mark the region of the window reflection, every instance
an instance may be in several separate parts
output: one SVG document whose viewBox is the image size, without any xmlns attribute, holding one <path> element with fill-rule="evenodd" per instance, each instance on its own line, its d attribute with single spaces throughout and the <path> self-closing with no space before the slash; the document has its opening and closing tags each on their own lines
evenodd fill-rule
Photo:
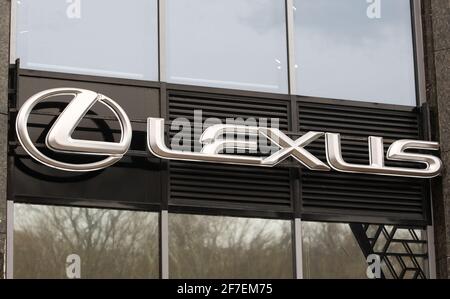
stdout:
<svg viewBox="0 0 450 299">
<path fill-rule="evenodd" d="M 416 106 L 415 91 L 414 60 L 412 34 L 410 0 L 391 0 L 370 1 L 380 3 L 379 7 L 365 0 L 294 0 L 295 32 L 295 49 L 297 93 L 301 95 L 407 105 Z"/>
<path fill-rule="evenodd" d="M 16 2 L 17 10 L 17 58 L 21 58 L 21 67 L 28 69 L 124 78 L 158 81 L 158 45 L 157 0 L 112 1 L 108 0 L 38 0 L 21 0 Z"/>
<path fill-rule="evenodd" d="M 291 221 L 239 218 L 191 215 L 169 214 L 169 239 L 170 265 L 169 272 L 171 278 L 293 278 L 292 265 L 293 261 L 291 239 Z"/>
<path fill-rule="evenodd" d="M 366 278 L 367 262 L 348 224 L 309 222 L 302 222 L 303 244 L 303 269 L 305 278 Z"/>
<path fill-rule="evenodd" d="M 159 266 L 158 243 L 158 213 L 153 213 L 98 209 L 15 204 L 14 231 L 14 278 L 65 278 L 73 274 L 76 257 L 79 257 L 81 278 L 157 278 Z"/>
<path fill-rule="evenodd" d="M 287 62 L 285 12 L 284 1 L 264 0 L 167 0 L 167 70 L 169 82 L 186 84 L 281 93 L 287 93 Z"/>
</svg>

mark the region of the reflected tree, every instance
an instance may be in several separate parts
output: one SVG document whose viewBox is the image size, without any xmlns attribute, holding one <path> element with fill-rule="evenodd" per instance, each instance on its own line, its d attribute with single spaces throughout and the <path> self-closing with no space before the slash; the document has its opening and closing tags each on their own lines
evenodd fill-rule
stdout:
<svg viewBox="0 0 450 299">
<path fill-rule="evenodd" d="M 303 222 L 303 248 L 304 274 L 305 278 L 366 278 L 367 262 L 351 230 L 347 224 L 310 222 Z"/>
<path fill-rule="evenodd" d="M 69 255 L 75 254 L 81 257 L 81 278 L 135 278 L 158 277 L 158 235 L 157 226 L 158 218 L 156 213 L 131 212 L 127 211 L 79 208 L 44 206 L 16 205 L 15 211 L 14 252 L 14 276 L 18 278 L 66 278 L 66 260 Z"/>
<path fill-rule="evenodd" d="M 19 278 L 65 278 L 67 266 L 66 262 L 68 255 L 77 254 L 81 259 L 81 278 L 155 278 L 159 276 L 158 219 L 157 213 L 134 212 L 129 211 L 15 204 L 14 256 L 14 277 Z M 192 215 L 169 214 L 169 248 L 170 274 L 171 278 L 293 278 L 293 259 L 291 221 Z M 311 278 L 365 278 L 367 266 L 364 256 L 348 225 L 342 224 L 303 222 L 303 254 L 304 276 Z"/>
<path fill-rule="evenodd" d="M 169 226 L 170 248 L 170 278 L 293 278 L 293 265 L 290 221 L 236 218 L 189 215 L 171 215 Z"/>
</svg>

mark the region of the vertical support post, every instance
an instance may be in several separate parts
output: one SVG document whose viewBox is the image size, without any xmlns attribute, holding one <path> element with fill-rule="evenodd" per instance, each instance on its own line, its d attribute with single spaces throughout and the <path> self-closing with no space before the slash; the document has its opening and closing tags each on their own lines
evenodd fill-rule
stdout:
<svg viewBox="0 0 450 299">
<path fill-rule="evenodd" d="M 426 85 L 425 70 L 424 49 L 424 45 L 422 23 L 421 0 L 411 0 L 412 18 L 412 23 L 415 54 L 416 83 L 417 85 L 416 89 L 418 93 L 416 97 L 419 106 L 424 103 L 426 103 Z"/>
<path fill-rule="evenodd" d="M 286 26 L 288 58 L 289 93 L 291 96 L 291 127 L 295 132 L 297 129 L 297 115 L 295 98 L 292 96 L 296 94 L 296 78 L 295 55 L 295 49 L 294 42 L 295 44 L 294 27 L 294 0 L 285 0 L 286 20 Z M 303 261 L 302 238 L 302 233 L 301 218 L 294 218 L 293 229 L 294 269 L 294 274 L 296 279 L 303 279 Z"/>
<path fill-rule="evenodd" d="M 16 62 L 16 24 L 17 4 L 16 0 L 11 0 L 11 4 L 10 25 L 10 48 L 9 53 L 10 59 L 10 63 L 13 64 Z"/>
<path fill-rule="evenodd" d="M 431 224 L 430 226 L 427 226 L 426 233 L 427 246 L 428 258 L 428 270 L 429 278 L 432 279 L 436 279 L 436 262 L 435 247 L 434 232 L 434 228 Z"/>
<path fill-rule="evenodd" d="M 168 232 L 169 234 L 168 225 L 168 211 L 163 209 L 160 213 L 160 269 L 160 278 L 165 279 L 169 279 L 169 239 Z"/>
<path fill-rule="evenodd" d="M 427 102 L 427 97 L 425 70 L 424 42 L 423 35 L 421 0 L 412 0 L 411 3 L 414 40 L 415 55 L 416 77 L 418 105 L 421 106 Z M 432 224 L 426 228 L 426 234 L 428 258 L 428 270 L 429 278 L 436 279 L 436 254 L 435 249 L 434 228 Z M 429 118 L 428 118 L 426 123 L 428 140 L 431 140 Z M 432 197 L 430 201 L 431 209 L 431 218 L 433 221 Z M 432 192 L 429 192 L 429 196 L 431 197 Z"/>
<path fill-rule="evenodd" d="M 298 279 L 303 279 L 303 259 L 302 238 L 302 222 L 300 218 L 295 218 L 294 221 L 294 254 L 295 274 L 295 278 Z"/>
<path fill-rule="evenodd" d="M 167 78 L 166 77 L 166 0 L 159 0 L 158 3 L 158 41 L 159 45 L 158 49 L 159 53 L 159 82 L 166 82 Z"/>
<path fill-rule="evenodd" d="M 14 275 L 13 272 L 13 265 L 14 259 L 13 261 L 14 237 L 14 202 L 8 200 L 7 203 L 7 224 L 6 247 L 6 278 L 8 279 L 12 279 Z"/>
</svg>

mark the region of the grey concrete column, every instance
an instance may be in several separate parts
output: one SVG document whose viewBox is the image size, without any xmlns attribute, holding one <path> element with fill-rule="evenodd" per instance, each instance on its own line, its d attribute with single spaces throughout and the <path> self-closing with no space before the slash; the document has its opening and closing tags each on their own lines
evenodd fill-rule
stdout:
<svg viewBox="0 0 450 299">
<path fill-rule="evenodd" d="M 8 100 L 8 79 L 9 59 L 10 19 L 10 0 L 0 0 L 0 278 L 4 278 L 6 239 L 6 195 L 7 161 L 7 146 L 8 118 L 7 114 Z"/>
<path fill-rule="evenodd" d="M 439 141 L 441 145 L 441 157 L 445 166 L 443 173 L 441 177 L 433 181 L 433 207 L 435 236 L 436 258 L 436 269 L 438 278 L 450 278 L 450 0 L 422 0 L 425 52 L 427 90 L 427 100 L 430 106 L 431 114 L 432 138 Z"/>
</svg>

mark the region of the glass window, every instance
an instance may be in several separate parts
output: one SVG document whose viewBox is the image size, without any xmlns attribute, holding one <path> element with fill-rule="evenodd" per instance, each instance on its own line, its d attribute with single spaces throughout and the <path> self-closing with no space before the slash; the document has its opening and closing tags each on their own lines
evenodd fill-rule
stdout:
<svg viewBox="0 0 450 299">
<path fill-rule="evenodd" d="M 148 80 L 158 80 L 157 0 L 112 1 L 108 0 L 69 0 L 65 1 L 55 0 L 17 0 L 17 57 L 21 59 L 21 67 L 30 69 L 71 73 Z"/>
<path fill-rule="evenodd" d="M 293 278 L 293 263 L 291 239 L 291 221 L 207 216 L 172 214 L 169 217 L 169 241 L 170 263 L 169 273 L 171 278 Z"/>
<path fill-rule="evenodd" d="M 154 213 L 113 210 L 15 204 L 14 231 L 14 278 L 155 278 L 159 277 L 158 230 L 158 214 Z"/>
<path fill-rule="evenodd" d="M 167 0 L 167 78 L 168 82 L 187 84 L 280 93 L 287 93 L 287 61 L 285 11 L 284 0 Z"/>
<path fill-rule="evenodd" d="M 368 265 L 366 259 L 357 242 L 348 224 L 309 222 L 302 222 L 303 264 L 304 278 L 368 278 L 366 273 Z"/>
<path fill-rule="evenodd" d="M 372 1 L 360 0 L 294 0 L 295 32 L 295 48 L 297 93 L 300 95 L 407 105 L 416 106 L 415 89 L 414 62 L 410 4 L 410 0 L 376 0 Z"/>
</svg>

